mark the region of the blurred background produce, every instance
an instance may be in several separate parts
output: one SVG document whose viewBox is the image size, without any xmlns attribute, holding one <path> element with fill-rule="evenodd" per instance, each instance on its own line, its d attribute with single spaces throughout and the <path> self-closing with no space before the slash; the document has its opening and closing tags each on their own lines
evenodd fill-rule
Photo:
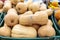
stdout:
<svg viewBox="0 0 60 40">
<path fill-rule="evenodd" d="M 50 0 L 48 3 L 48 8 L 51 8 L 56 10 L 60 9 L 59 7 L 60 7 L 59 3 L 60 5 L 60 1 L 58 0 Z"/>
<path fill-rule="evenodd" d="M 60 10 L 56 10 L 55 13 L 55 17 L 59 26 L 60 26 Z"/>
</svg>

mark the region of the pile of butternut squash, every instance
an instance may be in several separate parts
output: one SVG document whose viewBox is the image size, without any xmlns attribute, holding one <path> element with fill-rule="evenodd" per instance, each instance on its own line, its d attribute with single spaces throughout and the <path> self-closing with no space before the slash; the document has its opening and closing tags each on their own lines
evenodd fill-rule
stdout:
<svg viewBox="0 0 60 40">
<path fill-rule="evenodd" d="M 37 2 L 33 2 L 33 0 L 29 1 L 31 0 L 29 0 L 26 2 L 23 1 L 25 0 L 6 0 L 3 5 L 2 1 L 1 3 L 0 1 L 1 7 L 0 8 L 4 10 L 1 11 L 6 12 L 7 12 L 6 16 L 4 18 L 4 26 L 2 27 L 0 27 L 0 36 L 6 36 L 18 38 L 36 38 L 38 34 L 39 37 L 43 37 L 48 36 L 49 37 L 57 35 L 56 34 L 54 27 L 53 29 L 53 25 L 52 21 L 48 18 L 51 14 L 52 16 L 53 10 L 51 9 L 47 9 L 46 4 L 45 4 L 42 2 L 43 3 L 39 2 L 41 3 Z M 3 7 L 1 6 L 4 5 Z"/>
</svg>

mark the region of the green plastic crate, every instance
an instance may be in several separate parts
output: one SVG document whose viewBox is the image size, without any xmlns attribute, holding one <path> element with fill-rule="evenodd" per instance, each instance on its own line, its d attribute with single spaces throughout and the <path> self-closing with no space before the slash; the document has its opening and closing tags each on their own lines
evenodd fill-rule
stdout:
<svg viewBox="0 0 60 40">
<path fill-rule="evenodd" d="M 4 16 L 7 14 L 3 12 L 1 13 L 0 14 L 0 27 L 3 26 L 4 22 Z"/>
<path fill-rule="evenodd" d="M 32 38 L 16 38 L 8 37 L 0 36 L 0 39 L 3 40 L 53 40 L 55 38 L 51 37 L 46 37 L 40 38 L 42 37 Z M 0 21 L 1 19 L 0 23 L 0 27 L 2 27 L 4 24 L 4 16 L 7 14 L 3 12 L 1 13 L 0 14 Z"/>
<path fill-rule="evenodd" d="M 1 39 L 6 40 L 53 40 L 53 37 L 49 37 L 41 38 L 37 37 L 39 38 L 17 38 L 5 37 L 1 36 L 0 35 Z"/>
</svg>

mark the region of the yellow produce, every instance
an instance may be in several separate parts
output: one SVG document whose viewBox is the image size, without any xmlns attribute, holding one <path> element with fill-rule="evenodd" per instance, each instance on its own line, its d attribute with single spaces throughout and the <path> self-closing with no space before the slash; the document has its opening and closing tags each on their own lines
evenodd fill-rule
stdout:
<svg viewBox="0 0 60 40">
<path fill-rule="evenodd" d="M 56 10 L 60 10 L 60 7 L 55 7 L 54 9 Z"/>
<path fill-rule="evenodd" d="M 53 1 L 49 3 L 50 8 L 49 6 L 49 8 L 55 9 L 55 7 L 59 7 L 58 0 L 50 0 Z"/>
<path fill-rule="evenodd" d="M 48 6 L 48 8 L 51 8 L 55 10 L 59 10 L 60 8 L 58 7 L 52 6 Z"/>
<path fill-rule="evenodd" d="M 58 2 L 52 2 L 51 4 L 56 7 L 58 7 Z"/>
<path fill-rule="evenodd" d="M 56 7 L 52 6 L 50 7 L 53 9 Z"/>
<path fill-rule="evenodd" d="M 33 27 L 25 26 L 23 26 L 18 24 L 13 27 L 11 36 L 17 38 L 36 38 L 37 37 L 37 33 L 35 29 Z"/>
</svg>

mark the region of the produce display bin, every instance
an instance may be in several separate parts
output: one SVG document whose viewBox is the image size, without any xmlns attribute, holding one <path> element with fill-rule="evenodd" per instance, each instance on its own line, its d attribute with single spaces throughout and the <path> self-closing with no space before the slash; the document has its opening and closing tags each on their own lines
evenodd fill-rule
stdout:
<svg viewBox="0 0 60 40">
<path fill-rule="evenodd" d="M 41 38 L 43 37 L 31 38 L 16 38 L 8 37 L 0 36 L 0 40 L 58 40 L 56 39 L 60 40 L 60 36 L 58 35 L 60 35 L 60 31 L 57 26 L 55 17 L 54 16 L 54 12 L 53 15 L 52 15 L 48 18 L 52 20 L 54 25 L 52 26 L 55 28 L 57 35 L 52 37 L 45 37 Z M 0 14 L 0 19 L 1 19 L 0 23 L 0 27 L 2 27 L 4 24 L 4 16 L 7 14 L 3 12 L 1 13 Z"/>
<path fill-rule="evenodd" d="M 54 12 L 53 15 L 52 15 L 48 18 L 51 19 L 53 23 L 53 26 L 56 31 L 56 36 L 50 37 L 44 37 L 42 38 L 43 37 L 31 38 L 16 38 L 8 37 L 0 36 L 0 40 L 60 40 L 60 32 L 59 28 L 57 24 L 56 18 L 54 16 Z M 0 13 L 0 26 L 1 28 L 4 24 L 4 17 L 6 14 L 7 13 L 4 12 Z M 47 8 L 48 6 L 48 2 L 46 2 Z M 28 0 L 26 0 L 26 1 L 27 1 Z M 35 1 L 36 0 L 34 0 L 34 1 Z"/>
<path fill-rule="evenodd" d="M 51 37 L 45 37 L 41 38 L 43 37 L 31 38 L 16 38 L 8 37 L 0 36 L 0 40 L 53 40 L 55 38 Z M 0 23 L 0 27 L 2 27 L 4 24 L 4 16 L 7 14 L 3 12 L 1 13 L 0 14 L 0 19 L 1 19 Z M 49 18 L 50 18 L 50 17 L 49 16 Z"/>
</svg>

